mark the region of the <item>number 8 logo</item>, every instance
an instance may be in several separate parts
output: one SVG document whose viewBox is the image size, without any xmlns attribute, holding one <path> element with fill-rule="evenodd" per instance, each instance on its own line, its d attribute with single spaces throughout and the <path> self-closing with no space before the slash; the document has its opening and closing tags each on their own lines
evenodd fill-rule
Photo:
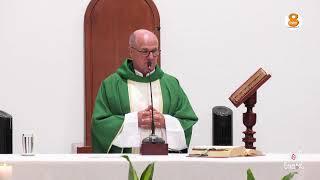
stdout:
<svg viewBox="0 0 320 180">
<path fill-rule="evenodd" d="M 288 24 L 290 27 L 294 27 L 298 26 L 299 22 L 298 18 L 298 14 L 294 13 L 292 13 L 288 16 L 289 20 Z"/>
</svg>

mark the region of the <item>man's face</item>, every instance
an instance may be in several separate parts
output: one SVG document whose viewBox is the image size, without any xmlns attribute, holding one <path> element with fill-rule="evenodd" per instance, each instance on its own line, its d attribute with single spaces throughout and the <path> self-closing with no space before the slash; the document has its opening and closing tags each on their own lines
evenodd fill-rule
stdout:
<svg viewBox="0 0 320 180">
<path fill-rule="evenodd" d="M 140 34 L 136 36 L 136 42 L 135 47 L 130 47 L 130 54 L 133 60 L 133 64 L 134 68 L 140 72 L 145 75 L 149 72 L 148 63 L 148 61 L 151 62 L 150 70 L 153 71 L 156 65 L 158 57 L 159 57 L 158 40 L 157 39 L 154 35 L 150 34 L 144 34 L 140 35 Z"/>
</svg>

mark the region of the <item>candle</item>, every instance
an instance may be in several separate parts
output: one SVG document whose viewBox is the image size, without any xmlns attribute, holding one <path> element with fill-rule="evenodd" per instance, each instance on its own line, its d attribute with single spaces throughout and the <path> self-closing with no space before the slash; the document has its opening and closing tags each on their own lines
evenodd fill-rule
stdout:
<svg viewBox="0 0 320 180">
<path fill-rule="evenodd" d="M 12 174 L 12 166 L 5 164 L 0 164 L 0 180 L 11 180 Z"/>
</svg>

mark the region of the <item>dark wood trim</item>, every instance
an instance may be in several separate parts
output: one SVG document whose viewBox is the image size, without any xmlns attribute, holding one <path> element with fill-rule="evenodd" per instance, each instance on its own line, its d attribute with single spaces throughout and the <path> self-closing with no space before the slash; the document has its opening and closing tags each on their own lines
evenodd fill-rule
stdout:
<svg viewBox="0 0 320 180">
<path fill-rule="evenodd" d="M 160 19 L 159 12 L 156 6 L 153 1 L 154 0 L 145 0 L 146 2 L 152 10 L 153 14 L 154 21 L 156 24 L 155 23 L 155 28 L 153 32 L 158 38 L 159 42 L 159 49 L 161 49 L 160 30 L 161 30 L 160 23 Z M 159 67 L 161 63 L 161 53 L 158 60 Z"/>
<path fill-rule="evenodd" d="M 92 51 L 92 21 L 91 16 L 95 6 L 99 0 L 92 0 L 89 4 L 87 8 L 85 13 L 84 24 L 84 36 L 85 52 L 84 50 L 85 56 L 85 145 L 87 146 L 91 146 L 91 117 L 93 109 L 93 105 L 92 107 L 94 97 L 92 97 L 93 91 L 93 78 L 92 73 L 93 67 L 92 60 L 93 62 Z"/>
<path fill-rule="evenodd" d="M 86 146 L 82 147 L 77 147 L 77 153 L 92 153 L 93 151 L 91 146 Z"/>
</svg>

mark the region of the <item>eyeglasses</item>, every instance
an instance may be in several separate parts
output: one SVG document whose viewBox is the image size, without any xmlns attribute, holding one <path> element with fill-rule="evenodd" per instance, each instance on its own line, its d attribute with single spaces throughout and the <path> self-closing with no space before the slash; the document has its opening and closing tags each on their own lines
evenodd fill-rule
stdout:
<svg viewBox="0 0 320 180">
<path fill-rule="evenodd" d="M 154 57 L 159 56 L 160 52 L 160 50 L 156 49 L 154 49 L 150 51 L 146 49 L 140 50 L 139 50 L 134 47 L 130 47 L 140 53 L 144 56 L 146 57 L 149 56 L 149 55 L 151 52 Z"/>
</svg>

